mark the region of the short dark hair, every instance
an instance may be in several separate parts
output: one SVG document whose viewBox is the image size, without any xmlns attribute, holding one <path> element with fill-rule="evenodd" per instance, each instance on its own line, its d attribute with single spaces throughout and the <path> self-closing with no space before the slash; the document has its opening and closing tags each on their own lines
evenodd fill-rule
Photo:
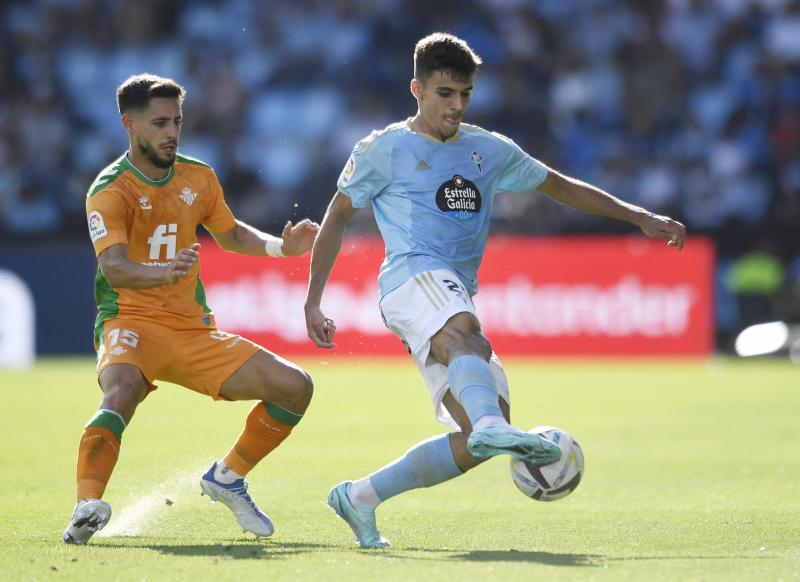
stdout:
<svg viewBox="0 0 800 582">
<path fill-rule="evenodd" d="M 482 59 L 469 46 L 465 41 L 449 33 L 435 32 L 419 40 L 415 47 L 414 54 L 414 75 L 416 79 L 425 82 L 435 71 L 444 71 L 459 80 L 464 81 L 472 77 L 482 63 Z"/>
<path fill-rule="evenodd" d="M 146 108 L 152 98 L 160 97 L 175 98 L 182 102 L 186 93 L 184 88 L 174 80 L 147 73 L 131 76 L 117 88 L 117 100 L 119 112 L 123 114 L 131 110 L 140 110 Z"/>
</svg>

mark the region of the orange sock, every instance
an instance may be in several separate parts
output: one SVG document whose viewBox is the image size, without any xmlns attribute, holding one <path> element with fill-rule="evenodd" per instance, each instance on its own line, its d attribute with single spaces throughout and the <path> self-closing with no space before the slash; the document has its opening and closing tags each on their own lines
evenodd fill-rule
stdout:
<svg viewBox="0 0 800 582">
<path fill-rule="evenodd" d="M 302 416 L 265 402 L 258 402 L 251 410 L 247 418 L 243 432 L 223 460 L 226 465 L 240 475 L 244 476 L 265 456 L 280 445 L 289 435 Z"/>
<path fill-rule="evenodd" d="M 89 422 L 85 428 L 80 440 L 77 465 L 77 499 L 100 499 L 103 494 L 119 455 L 121 435 L 125 427 L 123 420 L 117 413 L 107 410 L 100 410 Z"/>
</svg>

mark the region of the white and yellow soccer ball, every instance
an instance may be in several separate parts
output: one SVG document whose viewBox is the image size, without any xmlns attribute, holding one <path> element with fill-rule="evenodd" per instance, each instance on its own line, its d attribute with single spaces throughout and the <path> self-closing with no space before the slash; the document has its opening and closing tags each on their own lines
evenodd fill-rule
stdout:
<svg viewBox="0 0 800 582">
<path fill-rule="evenodd" d="M 567 431 L 551 426 L 540 426 L 527 431 L 532 434 L 536 434 L 558 445 L 561 449 L 561 457 L 559 461 L 548 465 L 540 466 L 511 457 L 510 468 L 512 479 L 519 490 L 527 496 L 538 501 L 554 501 L 566 497 L 576 489 L 582 478 L 584 471 L 584 458 L 582 450 L 578 443 Z"/>
</svg>

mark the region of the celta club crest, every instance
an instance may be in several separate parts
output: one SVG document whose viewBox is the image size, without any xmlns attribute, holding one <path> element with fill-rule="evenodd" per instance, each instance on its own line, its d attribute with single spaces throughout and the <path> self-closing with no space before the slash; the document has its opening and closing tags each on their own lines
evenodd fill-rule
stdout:
<svg viewBox="0 0 800 582">
<path fill-rule="evenodd" d="M 481 172 L 482 174 L 482 163 L 483 159 L 481 155 L 476 151 L 473 151 L 470 157 L 470 158 L 476 166 L 480 174 Z"/>
<path fill-rule="evenodd" d="M 187 205 L 191 206 L 195 200 L 198 195 L 189 188 L 187 187 L 183 188 L 179 196 Z"/>
</svg>

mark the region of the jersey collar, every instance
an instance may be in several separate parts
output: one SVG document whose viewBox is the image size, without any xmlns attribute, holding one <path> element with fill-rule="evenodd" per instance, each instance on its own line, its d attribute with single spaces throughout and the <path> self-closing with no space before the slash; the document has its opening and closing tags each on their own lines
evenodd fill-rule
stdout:
<svg viewBox="0 0 800 582">
<path fill-rule="evenodd" d="M 174 164 L 170 167 L 167 175 L 163 179 L 155 181 L 150 179 L 133 164 L 128 157 L 128 152 L 126 152 L 123 157 L 123 162 L 132 172 L 135 176 L 146 184 L 153 187 L 160 187 L 169 183 L 174 175 Z"/>
</svg>

